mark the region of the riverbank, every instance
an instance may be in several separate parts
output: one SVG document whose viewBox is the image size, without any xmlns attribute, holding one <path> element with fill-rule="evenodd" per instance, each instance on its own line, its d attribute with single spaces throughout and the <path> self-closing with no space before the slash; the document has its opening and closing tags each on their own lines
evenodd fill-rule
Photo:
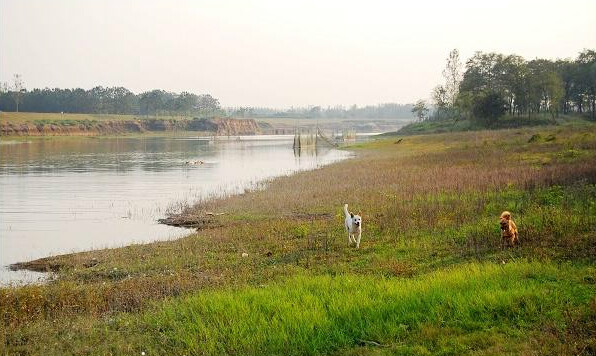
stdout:
<svg viewBox="0 0 596 356">
<path fill-rule="evenodd" d="M 31 136 L 86 136 L 140 134 L 183 132 L 195 132 L 210 135 L 255 135 L 261 133 L 261 129 L 268 129 L 269 125 L 264 123 L 258 124 L 255 120 L 249 119 L 215 118 L 196 118 L 180 116 L 147 117 L 128 115 L 112 115 L 44 113 L 24 113 L 0 112 L 0 135 L 6 137 Z"/>
<path fill-rule="evenodd" d="M 333 133 L 352 132 L 365 133 L 394 131 L 398 128 L 410 122 L 410 118 L 395 119 L 323 118 L 243 118 L 194 118 L 190 116 L 169 116 L 165 115 L 153 116 L 118 115 L 114 114 L 93 114 L 5 112 L 0 112 L 0 136 L 9 139 L 40 137 L 95 136 L 102 137 L 106 136 L 165 135 L 182 135 L 187 133 L 207 136 L 248 135 L 264 134 L 279 135 L 293 135 L 297 129 L 314 132 L 318 129 Z"/>
<path fill-rule="evenodd" d="M 59 256 L 35 262 L 56 273 L 56 280 L 46 285 L 0 289 L 4 353 L 15 354 L 239 354 L 523 354 L 591 354 L 596 348 L 594 297 L 596 238 L 596 126 L 585 122 L 559 126 L 389 138 L 352 146 L 358 157 L 313 171 L 271 180 L 264 189 L 205 203 L 185 211 L 185 219 L 202 223 L 199 232 L 178 240 Z M 342 208 L 344 201 L 363 215 L 363 238 L 360 250 L 346 246 Z M 498 217 L 502 210 L 510 210 L 520 230 L 521 247 L 501 250 Z"/>
</svg>

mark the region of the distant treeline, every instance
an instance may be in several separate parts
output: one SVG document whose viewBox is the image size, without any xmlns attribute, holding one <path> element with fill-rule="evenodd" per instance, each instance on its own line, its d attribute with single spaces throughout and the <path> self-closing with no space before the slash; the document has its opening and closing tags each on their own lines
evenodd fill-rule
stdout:
<svg viewBox="0 0 596 356">
<path fill-rule="evenodd" d="M 435 110 L 430 116 L 426 116 L 430 108 L 426 107 L 424 101 L 419 101 L 413 110 L 419 118 L 429 120 L 456 119 L 471 119 L 489 125 L 503 115 L 531 117 L 536 114 L 547 113 L 554 119 L 557 115 L 573 113 L 584 114 L 594 119 L 596 110 L 596 52 L 592 50 L 584 50 L 574 59 L 556 60 L 540 59 L 526 60 L 520 56 L 477 52 L 466 62 L 463 74 L 458 51 L 454 49 L 450 54 L 443 74 L 445 82 L 433 89 L 432 98 Z"/>
<path fill-rule="evenodd" d="M 85 113 L 90 114 L 117 114 L 150 115 L 164 114 L 171 115 L 221 114 L 220 101 L 208 94 L 198 95 L 186 92 L 174 93 L 161 90 L 154 90 L 136 94 L 123 87 L 97 87 L 87 90 L 79 88 L 73 89 L 62 89 L 56 88 L 34 89 L 30 91 L 21 88 L 20 78 L 15 75 L 15 84 L 10 88 L 5 84 L 0 92 L 0 111 Z"/>
<path fill-rule="evenodd" d="M 342 106 L 338 106 L 323 108 L 319 106 L 292 108 L 285 110 L 257 107 L 249 107 L 229 108 L 225 110 L 230 116 L 239 117 L 262 118 L 379 118 L 383 119 L 404 118 L 413 118 L 412 112 L 413 104 L 407 104 L 385 103 L 386 104 L 372 105 L 361 107 L 356 105 L 346 108 Z"/>
<path fill-rule="evenodd" d="M 400 118 L 412 118 L 412 104 L 401 104 L 389 103 L 360 107 L 353 105 L 348 108 L 341 106 L 323 108 L 319 106 L 292 108 L 283 110 L 261 107 L 239 107 L 222 109 L 218 100 L 208 94 L 197 95 L 189 92 L 175 93 L 162 90 L 154 90 L 136 94 L 123 87 L 104 87 L 100 86 L 87 90 L 79 88 L 73 89 L 48 88 L 28 90 L 24 89 L 19 76 L 15 74 L 14 83 L 10 86 L 6 83 L 0 87 L 0 111 L 43 112 L 60 113 L 113 114 L 151 115 L 223 116 L 257 118 L 379 118 L 383 119 Z"/>
</svg>

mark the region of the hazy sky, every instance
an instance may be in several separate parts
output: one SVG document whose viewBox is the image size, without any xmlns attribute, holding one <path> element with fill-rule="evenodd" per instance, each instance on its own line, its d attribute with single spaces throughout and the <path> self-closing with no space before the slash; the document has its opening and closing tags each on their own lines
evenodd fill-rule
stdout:
<svg viewBox="0 0 596 356">
<path fill-rule="evenodd" d="M 20 73 L 26 87 L 62 87 L 124 86 L 136 92 L 155 88 L 213 94 L 225 106 L 265 106 L 282 107 L 306 105 L 371 104 L 386 102 L 405 103 L 428 97 L 431 89 L 439 83 L 446 56 L 451 49 L 458 48 L 464 60 L 478 50 L 520 54 L 527 59 L 538 57 L 553 59 L 575 57 L 583 48 L 596 48 L 596 0 L 524 1 L 423 1 L 281 1 L 182 1 L 0 0 L 0 81 L 11 81 L 13 73 Z"/>
</svg>

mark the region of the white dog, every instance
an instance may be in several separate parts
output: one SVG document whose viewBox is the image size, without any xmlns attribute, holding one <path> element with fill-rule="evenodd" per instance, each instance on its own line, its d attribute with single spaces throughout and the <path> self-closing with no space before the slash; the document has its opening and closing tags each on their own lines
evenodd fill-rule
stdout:
<svg viewBox="0 0 596 356">
<path fill-rule="evenodd" d="M 362 219 L 360 215 L 355 215 L 348 211 L 348 204 L 344 204 L 345 222 L 345 227 L 347 231 L 348 235 L 348 247 L 352 243 L 356 243 L 356 248 L 359 248 L 361 238 L 362 228 Z M 357 237 L 355 236 L 357 233 Z"/>
</svg>

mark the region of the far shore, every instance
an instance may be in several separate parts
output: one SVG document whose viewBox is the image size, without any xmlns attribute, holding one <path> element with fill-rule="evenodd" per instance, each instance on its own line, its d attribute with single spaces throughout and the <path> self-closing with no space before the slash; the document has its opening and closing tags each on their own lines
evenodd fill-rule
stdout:
<svg viewBox="0 0 596 356">
<path fill-rule="evenodd" d="M 81 136 L 100 137 L 112 136 L 193 135 L 217 136 L 256 135 L 293 135 L 297 129 L 306 130 L 315 130 L 319 128 L 323 130 L 337 132 L 347 131 L 366 132 L 382 132 L 393 131 L 409 122 L 412 118 L 378 119 L 336 118 L 301 119 L 297 118 L 259 118 L 243 117 L 233 118 L 217 117 L 199 118 L 188 115 L 153 115 L 149 116 L 105 114 L 44 113 L 14 112 L 0 112 L 0 138 Z"/>
</svg>

